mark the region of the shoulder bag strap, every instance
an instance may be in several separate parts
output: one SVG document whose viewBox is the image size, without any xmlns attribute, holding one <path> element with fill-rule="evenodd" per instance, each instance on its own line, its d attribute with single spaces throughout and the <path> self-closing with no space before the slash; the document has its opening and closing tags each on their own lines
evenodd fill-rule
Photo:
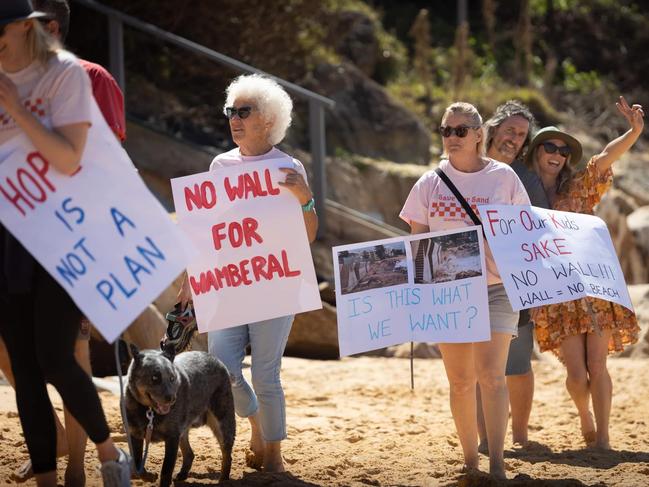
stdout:
<svg viewBox="0 0 649 487">
<path fill-rule="evenodd" d="M 447 175 L 439 167 L 435 169 L 436 173 L 442 180 L 451 191 L 462 206 L 475 225 L 481 226 L 483 235 L 486 238 L 484 230 L 482 227 L 482 222 L 462 195 Z"/>
</svg>

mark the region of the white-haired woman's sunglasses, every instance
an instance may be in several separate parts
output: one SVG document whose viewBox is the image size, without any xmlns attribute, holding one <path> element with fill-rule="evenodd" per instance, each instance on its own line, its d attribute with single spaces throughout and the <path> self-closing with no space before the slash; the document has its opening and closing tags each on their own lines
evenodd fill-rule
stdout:
<svg viewBox="0 0 649 487">
<path fill-rule="evenodd" d="M 233 106 L 231 107 L 227 107 L 223 110 L 225 114 L 228 119 L 232 119 L 238 115 L 240 119 L 245 119 L 250 115 L 254 108 L 250 106 L 243 106 L 238 108 Z"/>
</svg>

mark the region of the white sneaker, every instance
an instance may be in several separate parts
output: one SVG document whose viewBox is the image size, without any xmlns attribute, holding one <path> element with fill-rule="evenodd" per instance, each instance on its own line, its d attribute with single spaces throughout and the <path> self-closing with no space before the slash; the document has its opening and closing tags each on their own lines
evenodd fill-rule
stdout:
<svg viewBox="0 0 649 487">
<path fill-rule="evenodd" d="M 131 487 L 131 460 L 129 454 L 120 448 L 118 448 L 119 456 L 117 460 L 108 461 L 103 463 L 100 468 L 104 487 Z"/>
</svg>

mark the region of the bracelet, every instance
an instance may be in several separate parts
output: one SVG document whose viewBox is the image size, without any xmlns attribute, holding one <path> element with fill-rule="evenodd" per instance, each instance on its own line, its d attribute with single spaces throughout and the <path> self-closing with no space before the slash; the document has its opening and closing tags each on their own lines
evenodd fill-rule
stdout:
<svg viewBox="0 0 649 487">
<path fill-rule="evenodd" d="M 315 205 L 315 201 L 314 198 L 311 198 L 306 204 L 302 205 L 301 206 L 303 212 L 308 212 L 312 211 Z"/>
</svg>

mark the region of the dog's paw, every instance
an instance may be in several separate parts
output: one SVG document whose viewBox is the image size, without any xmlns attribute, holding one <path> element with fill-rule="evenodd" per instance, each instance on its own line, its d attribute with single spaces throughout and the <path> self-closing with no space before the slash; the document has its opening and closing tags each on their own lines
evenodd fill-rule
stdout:
<svg viewBox="0 0 649 487">
<path fill-rule="evenodd" d="M 139 474 L 133 470 L 132 471 L 132 476 L 131 474 L 132 479 L 139 479 L 143 480 L 147 482 L 155 482 L 159 476 L 155 473 L 151 472 L 144 470 Z"/>
<path fill-rule="evenodd" d="M 188 477 L 189 471 L 185 471 L 181 470 L 174 478 L 174 481 L 183 481 L 187 479 Z"/>
</svg>

